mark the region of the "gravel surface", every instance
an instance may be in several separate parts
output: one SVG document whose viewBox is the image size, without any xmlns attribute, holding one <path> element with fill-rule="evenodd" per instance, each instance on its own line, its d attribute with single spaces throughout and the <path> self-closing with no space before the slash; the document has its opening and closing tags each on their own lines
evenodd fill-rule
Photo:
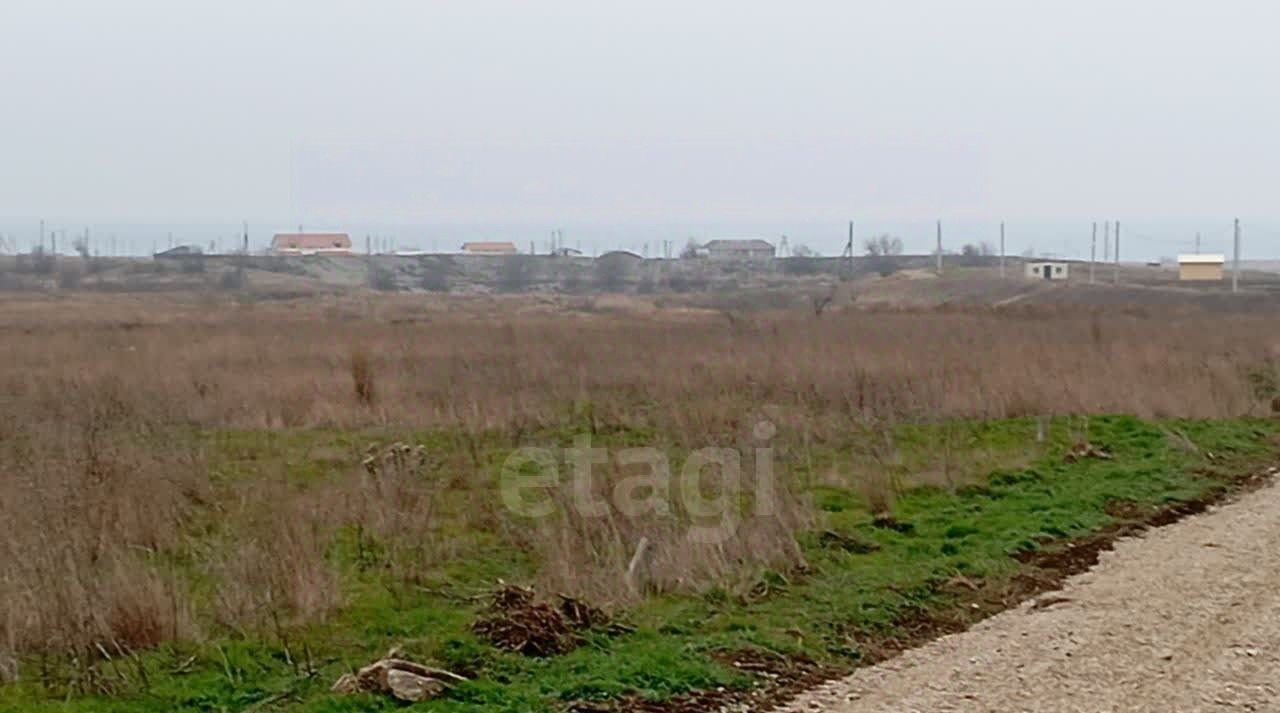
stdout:
<svg viewBox="0 0 1280 713">
<path fill-rule="evenodd" d="M 1045 595 L 985 621 L 966 632 L 945 638 L 802 695 L 779 711 L 827 710 L 847 713 L 921 712 L 1101 712 L 1280 711 L 1280 486 L 1272 485 L 1196 517 L 1119 542 L 1090 572 L 1069 579 L 1061 591 Z"/>
</svg>

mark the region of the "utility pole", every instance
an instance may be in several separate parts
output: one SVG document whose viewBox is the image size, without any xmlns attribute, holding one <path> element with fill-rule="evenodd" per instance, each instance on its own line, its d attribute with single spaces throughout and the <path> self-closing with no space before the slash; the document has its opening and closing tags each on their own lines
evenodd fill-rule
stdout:
<svg viewBox="0 0 1280 713">
<path fill-rule="evenodd" d="M 1006 254 L 1005 245 L 1005 223 L 1002 221 L 1000 225 L 1000 275 L 1001 279 L 1006 279 L 1006 262 L 1005 258 Z"/>
<path fill-rule="evenodd" d="M 1113 282 L 1118 285 L 1119 283 L 1120 257 L 1120 221 L 1115 221 L 1115 258 L 1113 278 Z"/>
<path fill-rule="evenodd" d="M 244 288 L 245 271 L 249 256 L 249 238 L 248 225 L 247 220 L 242 222 L 242 248 L 240 252 L 240 256 L 237 261 L 236 278 L 236 285 L 240 288 Z"/>
<path fill-rule="evenodd" d="M 942 224 L 940 220 L 937 221 L 936 236 L 936 270 L 939 275 L 942 273 L 943 264 L 942 253 Z"/>
<path fill-rule="evenodd" d="M 1092 225 L 1091 252 L 1089 279 L 1090 284 L 1095 284 L 1096 253 L 1097 233 L 1097 224 L 1095 220 Z"/>
<path fill-rule="evenodd" d="M 854 271 L 854 241 L 855 225 L 853 220 L 849 221 L 848 236 L 848 240 L 846 248 L 848 255 L 848 270 L 850 278 L 852 278 Z"/>
<path fill-rule="evenodd" d="M 1240 268 L 1240 244 L 1241 232 L 1239 218 L 1234 220 L 1234 249 L 1232 275 L 1232 292 L 1238 292 Z"/>
<path fill-rule="evenodd" d="M 854 257 L 854 222 L 850 220 L 848 230 L 848 236 L 847 241 L 841 256 L 843 260 L 847 260 L 845 274 L 847 279 L 851 279 L 853 275 Z"/>
<path fill-rule="evenodd" d="M 45 233 L 46 227 L 45 221 L 42 219 L 40 220 L 39 235 L 39 247 L 41 252 L 43 252 L 44 248 Z"/>
</svg>

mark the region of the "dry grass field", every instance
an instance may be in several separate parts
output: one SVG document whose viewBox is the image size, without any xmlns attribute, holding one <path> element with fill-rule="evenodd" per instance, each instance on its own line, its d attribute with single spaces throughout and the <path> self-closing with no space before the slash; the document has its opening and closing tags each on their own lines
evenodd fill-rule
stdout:
<svg viewBox="0 0 1280 713">
<path fill-rule="evenodd" d="M 816 565 L 806 537 L 833 526 L 823 519 L 848 492 L 877 517 L 913 488 L 952 493 L 1001 469 L 1019 468 L 1090 435 L 1090 418 L 1122 414 L 1150 423 L 1244 423 L 1270 415 L 1280 382 L 1280 340 L 1272 314 L 1013 306 L 1006 309 L 733 312 L 684 309 L 594 309 L 535 298 L 350 297 L 253 304 L 222 298 L 81 295 L 64 298 L 6 296 L 0 304 L 0 493 L 0 678 L 12 682 L 0 702 L 21 709 L 90 697 L 83 710 L 237 710 L 249 707 L 348 710 L 322 694 L 327 684 L 248 684 L 230 642 L 255 642 L 303 681 L 356 663 L 337 642 L 350 637 L 371 651 L 429 635 L 385 612 L 418 610 L 404 598 L 506 578 L 627 611 L 656 596 L 673 612 L 718 590 L 734 597 Z M 770 517 L 746 517 L 730 538 L 708 545 L 681 537 L 697 513 L 552 518 L 532 523 L 504 509 L 493 474 L 506 454 L 523 445 L 568 444 L 584 434 L 610 446 L 653 446 L 680 455 L 711 445 L 746 450 L 759 448 L 763 421 L 785 477 Z M 662 697 L 719 683 L 691 663 L 679 685 L 628 683 L 559 697 Z M 637 592 L 624 575 L 638 540 L 658 545 L 648 592 Z M 221 683 L 160 684 L 187 659 Z M 447 662 L 484 678 L 523 680 L 460 655 Z M 1040 416 L 1056 417 L 1049 443 L 1037 447 L 1026 429 Z M 422 447 L 407 460 L 368 449 L 398 441 Z M 614 489 L 629 475 L 625 466 L 606 461 L 601 488 Z M 471 691 L 468 705 L 498 709 L 520 705 Z M 447 660 L 450 645 L 432 639 L 422 655 Z M 397 622 L 376 633 L 356 624 L 362 617 Z M 217 700 L 203 709 L 187 688 Z M 224 689 L 257 691 L 241 702 Z M 312 650 L 337 650 L 313 665 Z"/>
</svg>

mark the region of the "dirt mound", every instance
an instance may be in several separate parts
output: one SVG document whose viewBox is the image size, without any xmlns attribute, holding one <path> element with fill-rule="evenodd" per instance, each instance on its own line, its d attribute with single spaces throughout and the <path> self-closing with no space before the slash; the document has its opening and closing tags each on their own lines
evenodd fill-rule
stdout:
<svg viewBox="0 0 1280 713">
<path fill-rule="evenodd" d="M 607 628 L 612 632 L 627 631 L 626 627 L 611 624 L 610 618 L 603 610 L 578 599 L 559 594 L 559 607 L 538 600 L 535 591 L 531 588 L 505 584 L 493 593 L 491 603 L 472 628 L 475 633 L 497 648 L 530 656 L 545 657 L 568 653 L 581 643 L 580 632 L 596 628 Z"/>
</svg>

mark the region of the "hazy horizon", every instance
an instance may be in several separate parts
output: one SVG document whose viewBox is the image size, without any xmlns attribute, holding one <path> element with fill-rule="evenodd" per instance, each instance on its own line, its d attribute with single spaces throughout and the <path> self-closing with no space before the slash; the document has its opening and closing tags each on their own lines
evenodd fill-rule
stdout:
<svg viewBox="0 0 1280 713">
<path fill-rule="evenodd" d="M 699 242 L 724 237 L 760 237 L 779 245 L 784 235 L 790 248 L 802 245 L 826 256 L 840 255 L 847 239 L 848 222 L 794 221 L 766 222 L 699 221 L 571 223 L 560 227 L 561 243 L 590 255 L 622 248 L 651 257 L 661 257 L 665 240 L 677 254 L 690 238 Z M 301 226 L 308 231 L 337 231 L 350 233 L 356 250 L 363 253 L 367 236 L 375 250 L 423 250 L 446 253 L 459 251 L 462 242 L 473 240 L 512 240 L 522 252 L 547 252 L 552 229 L 534 224 L 471 221 L 449 224 L 325 223 Z M 150 224 L 47 222 L 45 244 L 47 250 L 53 233 L 57 231 L 59 253 L 73 254 L 72 242 L 88 228 L 94 254 L 140 256 L 175 245 L 197 245 L 206 250 L 229 252 L 241 249 L 243 225 L 239 222 Z M 1201 234 L 1201 252 L 1232 254 L 1232 225 L 1230 219 L 1204 219 L 1196 221 L 1160 220 L 1122 221 L 1122 260 L 1140 262 L 1195 252 L 1196 232 Z M 1088 259 L 1091 242 L 1091 222 L 1033 220 L 1006 223 L 1006 254 Z M 855 247 L 860 255 L 865 238 L 889 233 L 902 239 L 906 253 L 927 254 L 935 250 L 936 222 L 872 220 L 855 223 Z M 966 242 L 999 248 L 1000 221 L 957 220 L 944 222 L 944 250 L 957 253 Z M 1242 259 L 1267 259 L 1277 256 L 1268 246 L 1280 244 L 1280 221 L 1261 222 L 1243 222 Z M 0 238 L 7 238 L 7 250 L 27 251 L 39 242 L 39 221 L 0 221 Z M 298 229 L 282 221 L 249 222 L 250 248 L 255 251 L 266 248 L 273 233 Z M 1104 226 L 1098 222 L 1097 259 L 1104 259 Z"/>
<path fill-rule="evenodd" d="M 7 110 L 0 112 L 0 233 L 28 246 L 40 217 L 75 235 L 88 226 L 102 240 L 114 231 L 137 252 L 177 227 L 189 243 L 232 238 L 247 217 L 258 235 L 296 225 L 391 235 L 403 247 L 490 236 L 542 245 L 551 229 L 565 228 L 567 243 L 631 248 L 719 235 L 787 236 L 829 254 L 841 248 L 847 219 L 858 220 L 860 235 L 894 231 L 915 251 L 931 249 L 933 220 L 947 221 L 947 247 L 999 237 L 991 226 L 1009 220 L 1011 254 L 1028 249 L 1087 258 L 1089 222 L 1118 219 L 1129 226 L 1125 254 L 1141 259 L 1190 250 L 1197 230 L 1215 252 L 1228 250 L 1231 217 L 1246 219 L 1246 257 L 1280 255 L 1280 214 L 1273 194 L 1280 177 L 1280 98 L 1271 85 L 1280 50 L 1271 36 L 1280 16 L 1276 3 L 1084 2 L 1051 6 L 1014 1 L 855 3 L 652 2 L 630 8 L 578 1 L 344 2 L 336 0 L 197 3 L 9 0 L 0 10 L 0 95 Z"/>
</svg>

